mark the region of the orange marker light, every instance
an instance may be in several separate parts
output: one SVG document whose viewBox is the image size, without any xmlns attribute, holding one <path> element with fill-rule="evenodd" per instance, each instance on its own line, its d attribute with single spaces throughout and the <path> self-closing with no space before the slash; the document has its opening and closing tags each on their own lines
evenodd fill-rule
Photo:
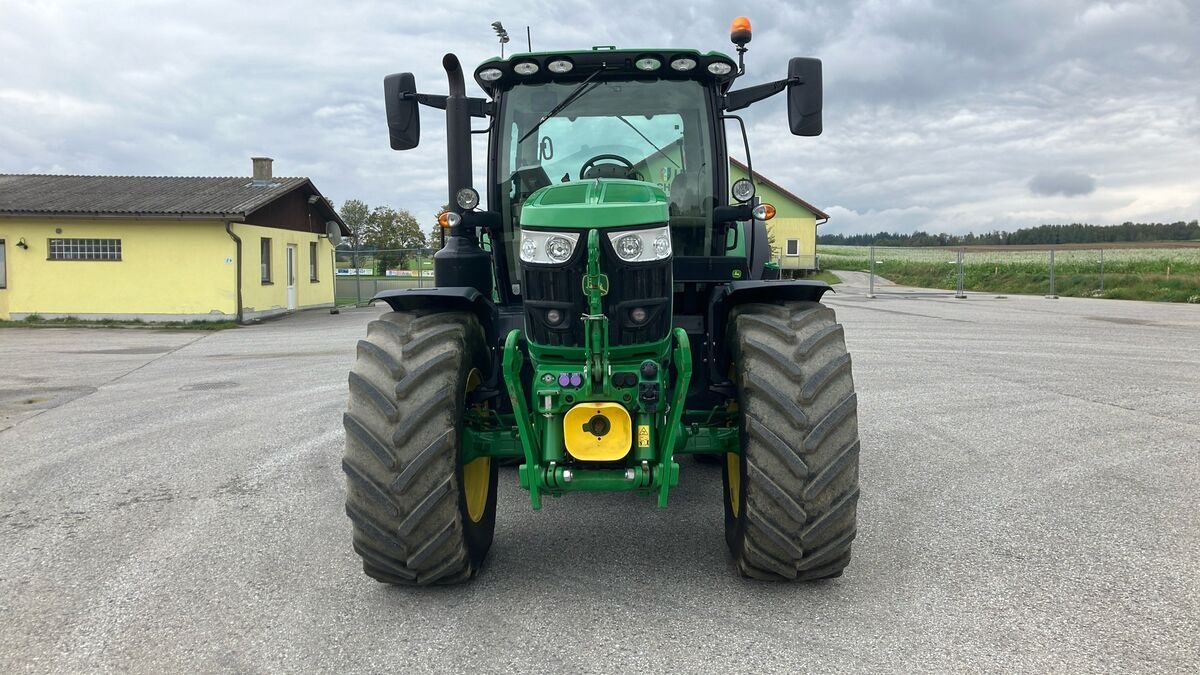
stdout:
<svg viewBox="0 0 1200 675">
<path fill-rule="evenodd" d="M 450 226 L 449 217 L 450 211 L 444 211 L 438 214 L 437 220 L 439 225 L 443 228 L 449 228 Z"/>
<path fill-rule="evenodd" d="M 764 221 L 772 219 L 776 214 L 776 208 L 772 205 L 768 203 L 762 203 L 752 209 L 752 214 L 755 219 Z"/>
<path fill-rule="evenodd" d="M 731 25 L 731 42 L 740 46 L 742 46 L 751 41 L 752 35 L 751 22 L 746 16 L 739 16 L 734 19 Z"/>
</svg>

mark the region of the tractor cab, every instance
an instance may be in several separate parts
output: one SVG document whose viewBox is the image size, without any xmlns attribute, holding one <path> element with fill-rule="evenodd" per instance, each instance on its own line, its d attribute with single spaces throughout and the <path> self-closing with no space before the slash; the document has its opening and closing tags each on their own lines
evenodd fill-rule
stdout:
<svg viewBox="0 0 1200 675">
<path fill-rule="evenodd" d="M 476 68 L 475 79 L 492 95 L 499 110 L 493 132 L 488 188 L 503 219 L 505 241 L 519 241 L 521 207 L 537 189 L 556 184 L 609 179 L 635 180 L 658 186 L 666 196 L 673 249 L 680 256 L 724 255 L 715 245 L 713 211 L 725 189 L 727 173 L 717 160 L 724 152 L 717 101 L 735 66 L 727 57 L 715 53 L 626 51 L 595 48 L 591 51 L 533 55 L 518 54 L 507 61 L 489 61 Z M 516 273 L 516 257 L 508 261 Z M 725 74 L 716 76 L 706 66 Z"/>
</svg>

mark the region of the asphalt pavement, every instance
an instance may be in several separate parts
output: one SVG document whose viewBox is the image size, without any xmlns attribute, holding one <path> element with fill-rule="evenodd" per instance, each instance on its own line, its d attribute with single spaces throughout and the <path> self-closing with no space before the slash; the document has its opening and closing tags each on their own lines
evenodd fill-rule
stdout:
<svg viewBox="0 0 1200 675">
<path fill-rule="evenodd" d="M 211 333 L 132 330 L 0 328 L 0 672 L 695 672 L 1070 671 L 1196 672 L 1200 663 L 1200 307 L 1117 301 L 936 293 L 885 285 L 869 300 L 859 278 L 851 276 L 828 301 L 845 325 L 859 398 L 862 453 L 859 534 L 850 566 L 840 579 L 808 585 L 765 584 L 736 578 L 723 544 L 720 468 L 687 461 L 667 511 L 633 495 L 571 495 L 532 512 L 511 468 L 502 470 L 497 534 L 488 565 L 473 584 L 411 591 L 377 584 L 361 574 L 343 511 L 342 416 L 354 344 L 380 309 L 303 313 L 262 325 Z"/>
</svg>

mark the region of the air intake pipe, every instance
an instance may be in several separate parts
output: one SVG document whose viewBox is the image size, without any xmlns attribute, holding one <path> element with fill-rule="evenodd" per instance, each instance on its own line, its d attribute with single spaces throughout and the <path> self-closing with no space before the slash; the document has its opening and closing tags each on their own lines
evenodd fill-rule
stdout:
<svg viewBox="0 0 1200 675">
<path fill-rule="evenodd" d="M 457 223 L 448 229 L 445 246 L 434 255 L 435 283 L 440 287 L 473 287 L 486 297 L 492 297 L 492 257 L 480 248 L 472 218 L 457 204 L 457 194 L 461 189 L 472 187 L 471 135 L 470 114 L 465 88 L 464 74 L 458 59 L 454 54 L 446 54 L 442 61 L 448 78 L 449 94 L 446 100 L 447 138 L 448 208 L 460 216 Z"/>
</svg>

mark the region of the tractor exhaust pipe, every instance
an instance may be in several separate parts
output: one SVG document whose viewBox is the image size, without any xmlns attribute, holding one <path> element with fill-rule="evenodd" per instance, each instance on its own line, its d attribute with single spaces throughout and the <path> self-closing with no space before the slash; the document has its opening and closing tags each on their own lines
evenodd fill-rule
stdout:
<svg viewBox="0 0 1200 675">
<path fill-rule="evenodd" d="M 471 125 L 463 71 L 456 55 L 449 53 L 442 59 L 448 80 L 449 94 L 446 100 L 448 195 L 448 208 L 461 217 L 456 225 L 449 228 L 444 247 L 434 255 L 435 284 L 440 287 L 472 287 L 488 298 L 492 298 L 492 260 L 490 255 L 481 249 L 475 231 L 475 223 L 468 210 L 458 206 L 457 195 L 460 189 L 472 187 Z"/>
<path fill-rule="evenodd" d="M 446 101 L 447 131 L 448 203 L 450 209 L 461 215 L 462 210 L 457 204 L 456 196 L 459 190 L 470 187 L 472 182 L 470 114 L 468 110 L 463 70 L 456 55 L 449 53 L 443 57 L 443 66 L 448 77 L 449 94 Z"/>
</svg>

